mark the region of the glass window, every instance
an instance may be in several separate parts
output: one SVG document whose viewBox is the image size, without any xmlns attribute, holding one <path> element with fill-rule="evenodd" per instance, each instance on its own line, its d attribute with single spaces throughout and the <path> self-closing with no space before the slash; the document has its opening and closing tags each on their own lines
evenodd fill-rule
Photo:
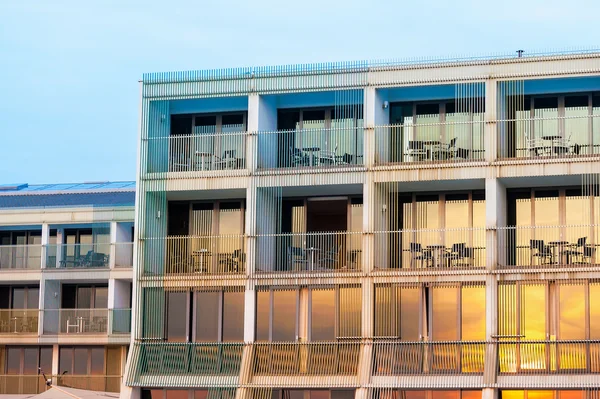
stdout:
<svg viewBox="0 0 600 399">
<path fill-rule="evenodd" d="M 194 397 L 194 399 L 207 399 L 208 397 L 208 390 L 195 390 L 193 391 Z"/>
<path fill-rule="evenodd" d="M 39 307 L 39 288 L 30 287 L 27 291 L 27 309 L 38 309 Z"/>
<path fill-rule="evenodd" d="M 51 374 L 52 368 L 52 364 L 53 348 L 51 347 L 43 347 L 41 348 L 40 349 L 40 359 L 39 366 L 44 373 L 47 374 Z"/>
<path fill-rule="evenodd" d="M 170 389 L 166 390 L 166 399 L 188 399 L 188 390 L 175 390 Z"/>
<path fill-rule="evenodd" d="M 310 399 L 329 399 L 329 391 L 327 390 L 311 390 L 310 393 Z"/>
<path fill-rule="evenodd" d="M 383 286 L 376 286 L 375 291 L 375 336 L 388 337 L 399 337 L 403 340 L 408 341 L 416 341 L 419 337 L 419 311 L 420 295 L 421 289 L 417 287 Z"/>
<path fill-rule="evenodd" d="M 335 291 L 332 289 L 324 290 L 318 289 L 320 290 L 312 289 L 311 294 L 311 340 L 315 341 L 328 340 L 334 340 L 336 336 L 335 333 Z"/>
<path fill-rule="evenodd" d="M 432 302 L 432 340 L 441 340 L 454 341 L 458 339 L 458 291 L 457 287 L 433 287 Z"/>
<path fill-rule="evenodd" d="M 108 287 L 95 287 L 95 294 L 94 307 L 97 309 L 104 309 L 108 308 Z"/>
<path fill-rule="evenodd" d="M 25 293 L 26 289 L 24 288 L 14 288 L 13 291 L 12 308 L 15 309 L 24 309 L 26 308 L 25 299 Z"/>
<path fill-rule="evenodd" d="M 73 349 L 74 355 L 73 375 L 88 375 L 88 360 L 89 352 L 88 348 L 84 347 L 76 347 Z"/>
<path fill-rule="evenodd" d="M 482 399 L 482 391 L 480 390 L 465 390 L 461 391 L 461 399 Z"/>
<path fill-rule="evenodd" d="M 590 325 L 590 339 L 600 339 L 600 283 L 594 282 L 589 284 L 589 293 Z"/>
<path fill-rule="evenodd" d="M 337 333 L 339 337 L 356 337 L 361 336 L 361 323 L 362 319 L 361 315 L 362 309 L 362 289 L 359 287 L 339 287 L 339 309 L 338 313 L 339 321 L 338 331 Z"/>
<path fill-rule="evenodd" d="M 400 336 L 402 340 L 409 341 L 417 341 L 419 338 L 419 312 L 420 314 L 419 306 L 421 291 L 418 287 L 403 287 L 400 292 Z"/>
<path fill-rule="evenodd" d="M 485 317 L 486 313 L 485 309 L 486 303 L 485 286 L 463 286 L 461 289 L 462 296 L 461 301 L 461 324 L 462 340 L 471 340 L 475 341 L 480 340 L 485 340 L 486 336 L 486 321 Z"/>
<path fill-rule="evenodd" d="M 179 342 L 183 342 L 187 341 L 187 300 L 188 294 L 184 292 L 168 292 L 167 329 L 167 337 L 168 341 Z"/>
<path fill-rule="evenodd" d="M 404 391 L 404 395 L 405 399 L 425 399 L 426 397 L 427 392 L 425 391 L 414 391 L 410 390 L 412 391 Z"/>
<path fill-rule="evenodd" d="M 213 292 L 196 292 L 196 342 L 215 342 L 219 341 L 219 317 L 221 292 Z"/>
<path fill-rule="evenodd" d="M 273 290 L 273 314 L 272 329 L 273 327 L 272 338 L 273 341 L 296 341 L 297 299 L 297 291 L 293 290 Z"/>
<path fill-rule="evenodd" d="M 22 352 L 20 347 L 8 347 L 6 350 L 7 354 L 6 367 L 7 374 L 12 375 L 16 375 L 21 374 L 20 366 L 21 364 L 21 354 Z"/>
<path fill-rule="evenodd" d="M 432 399 L 460 399 L 460 391 L 456 390 L 436 390 L 432 391 Z"/>
<path fill-rule="evenodd" d="M 257 291 L 256 314 L 257 314 L 256 321 L 256 341 L 269 341 L 270 321 L 270 291 Z"/>
<path fill-rule="evenodd" d="M 542 340 L 546 339 L 546 285 L 522 285 L 521 303 L 520 306 L 522 314 L 521 318 L 524 326 L 522 327 L 521 334 L 525 335 L 525 340 Z"/>
<path fill-rule="evenodd" d="M 223 301 L 223 342 L 236 341 L 243 341 L 244 337 L 244 304 L 245 294 L 242 290 L 238 292 L 224 292 Z"/>
<path fill-rule="evenodd" d="M 39 347 L 25 347 L 23 350 L 24 354 L 23 363 L 23 374 L 29 375 L 38 373 L 38 363 Z"/>
<path fill-rule="evenodd" d="M 585 284 L 560 284 L 559 289 L 559 338 L 569 340 L 581 340 L 586 338 L 585 325 Z"/>
<path fill-rule="evenodd" d="M 99 348 L 91 348 L 91 364 L 90 375 L 105 375 L 105 348 L 97 347 Z"/>
<path fill-rule="evenodd" d="M 73 348 L 67 348 L 61 347 L 59 350 L 59 375 L 64 373 L 69 374 L 73 374 Z"/>
<path fill-rule="evenodd" d="M 88 309 L 92 308 L 92 287 L 77 287 L 77 304 L 76 308 L 81 309 Z"/>
</svg>

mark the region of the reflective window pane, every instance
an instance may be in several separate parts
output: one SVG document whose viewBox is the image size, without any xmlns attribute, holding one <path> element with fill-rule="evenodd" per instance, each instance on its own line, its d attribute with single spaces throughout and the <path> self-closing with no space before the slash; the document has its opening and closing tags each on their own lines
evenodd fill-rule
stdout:
<svg viewBox="0 0 600 399">
<path fill-rule="evenodd" d="M 207 399 L 208 395 L 208 390 L 195 390 L 193 391 L 194 399 Z"/>
<path fill-rule="evenodd" d="M 522 286 L 521 305 L 520 303 L 522 324 L 520 335 L 521 334 L 525 335 L 525 340 L 542 340 L 546 339 L 546 286 L 539 284 L 537 285 L 526 285 Z"/>
<path fill-rule="evenodd" d="M 23 366 L 23 374 L 30 375 L 34 375 L 38 373 L 38 361 L 39 347 L 25 347 L 23 353 L 24 351 Z"/>
<path fill-rule="evenodd" d="M 91 366 L 90 375 L 105 375 L 105 349 L 101 347 L 97 348 L 91 348 Z"/>
<path fill-rule="evenodd" d="M 28 288 L 27 297 L 27 309 L 39 309 L 39 288 Z"/>
<path fill-rule="evenodd" d="M 243 341 L 244 337 L 244 300 L 245 298 L 243 290 L 238 292 L 225 292 L 223 302 L 223 342 L 236 341 Z"/>
<path fill-rule="evenodd" d="M 417 287 L 402 287 L 400 290 L 400 336 L 402 340 L 409 341 L 417 341 L 419 338 L 419 308 L 421 289 Z"/>
<path fill-rule="evenodd" d="M 460 391 L 456 390 L 433 390 L 432 393 L 432 399 L 460 399 Z"/>
<path fill-rule="evenodd" d="M 328 290 L 311 290 L 311 340 L 315 341 L 330 340 L 335 340 L 335 292 L 332 288 Z"/>
<path fill-rule="evenodd" d="M 7 374 L 12 375 L 16 375 L 21 374 L 21 360 L 22 348 L 18 347 L 8 347 L 6 350 L 7 354 L 6 367 Z"/>
<path fill-rule="evenodd" d="M 168 389 L 170 390 L 166 390 L 166 399 L 188 399 L 188 390 L 174 390 Z"/>
<path fill-rule="evenodd" d="M 88 348 L 83 348 L 77 347 L 73 350 L 74 354 L 74 358 L 73 375 L 88 375 L 88 360 L 89 352 Z"/>
<path fill-rule="evenodd" d="M 585 339 L 585 284 L 572 284 L 574 285 L 561 284 L 559 287 L 559 339 L 576 340 Z"/>
<path fill-rule="evenodd" d="M 600 283 L 589 283 L 589 290 L 590 328 L 590 339 L 600 339 Z"/>
<path fill-rule="evenodd" d="M 453 341 L 459 339 L 458 334 L 458 302 L 457 287 L 433 287 L 432 304 L 432 325 L 433 329 L 432 336 L 433 340 L 444 340 Z"/>
<path fill-rule="evenodd" d="M 179 342 L 183 342 L 187 341 L 187 293 L 179 292 L 170 292 L 168 296 L 167 323 L 167 339 L 170 341 Z"/>
<path fill-rule="evenodd" d="M 269 340 L 270 318 L 270 291 L 257 291 L 256 306 L 256 341 L 265 341 Z"/>
<path fill-rule="evenodd" d="M 219 313 L 221 292 L 213 291 L 215 292 L 196 292 L 196 336 L 195 340 L 198 342 L 215 342 L 219 341 L 218 333 L 219 331 Z"/>
<path fill-rule="evenodd" d="M 108 308 L 108 287 L 95 287 L 95 295 L 94 308 L 100 309 L 104 309 Z"/>
<path fill-rule="evenodd" d="M 59 348 L 59 375 L 64 373 L 69 374 L 73 374 L 73 348 Z"/>
<path fill-rule="evenodd" d="M 485 340 L 486 335 L 485 316 L 486 315 L 485 308 L 486 303 L 485 288 L 484 286 L 463 286 L 461 289 L 462 293 L 461 304 L 461 322 L 462 340 Z"/>
<path fill-rule="evenodd" d="M 294 341 L 296 338 L 297 302 L 297 291 L 279 290 L 273 291 L 273 320 L 272 324 L 273 328 L 272 337 L 272 341 Z"/>
<path fill-rule="evenodd" d="M 51 347 L 42 347 L 40 350 L 40 359 L 39 366 L 45 374 L 50 374 L 52 370 L 52 362 L 53 348 Z"/>
<path fill-rule="evenodd" d="M 361 335 L 361 323 L 362 319 L 361 315 L 362 305 L 362 291 L 360 287 L 341 287 L 339 290 L 339 305 L 338 318 L 339 316 L 338 336 L 343 337 L 356 337 Z"/>
<path fill-rule="evenodd" d="M 480 390 L 465 390 L 461 391 L 461 399 L 482 399 L 482 391 Z"/>
</svg>

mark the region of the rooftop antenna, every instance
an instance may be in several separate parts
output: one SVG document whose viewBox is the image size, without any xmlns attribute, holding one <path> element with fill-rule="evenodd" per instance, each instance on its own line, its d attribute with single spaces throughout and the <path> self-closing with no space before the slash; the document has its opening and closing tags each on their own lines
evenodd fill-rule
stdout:
<svg viewBox="0 0 600 399">
<path fill-rule="evenodd" d="M 522 56 L 524 52 L 524 50 L 517 50 L 518 58 L 522 58 Z"/>
</svg>

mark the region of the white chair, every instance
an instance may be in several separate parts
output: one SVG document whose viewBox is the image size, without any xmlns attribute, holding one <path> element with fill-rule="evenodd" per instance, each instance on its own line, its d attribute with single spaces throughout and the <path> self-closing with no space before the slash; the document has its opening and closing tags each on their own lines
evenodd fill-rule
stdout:
<svg viewBox="0 0 600 399">
<path fill-rule="evenodd" d="M 334 165 L 337 163 L 336 156 L 338 146 L 336 144 L 333 151 L 326 151 L 324 150 L 320 151 L 319 162 L 319 164 L 323 164 Z"/>
</svg>

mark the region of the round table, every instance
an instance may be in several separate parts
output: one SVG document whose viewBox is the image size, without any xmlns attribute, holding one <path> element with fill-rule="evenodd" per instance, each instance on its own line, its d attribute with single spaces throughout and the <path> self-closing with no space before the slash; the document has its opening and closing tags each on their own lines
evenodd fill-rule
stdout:
<svg viewBox="0 0 600 399">
<path fill-rule="evenodd" d="M 307 148 L 302 148 L 303 151 L 311 153 L 309 156 L 309 165 L 312 166 L 313 166 L 313 158 L 315 157 L 313 154 L 320 151 L 320 148 L 318 147 L 305 147 Z"/>
<path fill-rule="evenodd" d="M 432 253 L 433 263 L 432 267 L 438 267 L 439 265 L 439 260 L 442 250 L 446 249 L 445 245 L 437 244 L 432 244 L 434 245 L 430 245 L 426 246 L 426 249 L 431 251 Z"/>
<path fill-rule="evenodd" d="M 552 253 L 553 263 L 558 264 L 560 260 L 559 256 L 565 252 L 564 249 L 569 243 L 568 241 L 558 240 L 560 241 L 554 241 L 548 242 L 548 246 L 552 249 Z M 566 263 L 570 263 L 569 262 L 568 258 Z M 558 248 L 558 252 L 557 254 L 557 250 Z M 556 257 L 556 261 L 554 260 Z"/>
</svg>

